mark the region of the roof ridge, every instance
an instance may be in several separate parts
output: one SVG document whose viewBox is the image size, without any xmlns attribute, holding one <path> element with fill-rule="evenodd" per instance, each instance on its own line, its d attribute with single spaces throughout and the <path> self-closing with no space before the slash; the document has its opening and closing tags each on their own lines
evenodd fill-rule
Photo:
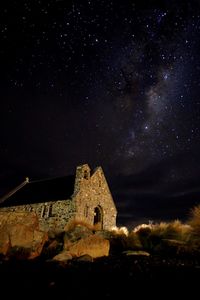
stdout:
<svg viewBox="0 0 200 300">
<path fill-rule="evenodd" d="M 9 192 L 8 192 L 0 198 L 0 207 L 5 205 L 10 207 L 10 204 L 14 205 L 18 205 L 26 203 L 38 203 L 39 200 L 44 201 L 53 201 L 56 199 L 64 200 L 69 199 L 72 195 L 74 191 L 75 175 L 62 176 L 62 177 L 58 176 L 53 178 L 43 179 L 35 181 L 29 181 L 28 178 L 19 185 L 13 189 Z"/>
<path fill-rule="evenodd" d="M 72 176 L 76 176 L 72 174 L 68 175 L 62 176 L 58 176 L 46 178 L 35 180 L 29 182 L 31 183 L 35 183 L 39 182 L 48 181 L 50 180 L 62 178 Z"/>
<path fill-rule="evenodd" d="M 30 178 L 26 177 L 25 181 L 24 181 L 19 185 L 14 188 L 9 192 L 2 197 L 0 199 L 0 203 L 3 203 L 6 199 L 10 197 L 23 187 L 27 184 L 29 183 L 29 179 Z"/>
</svg>

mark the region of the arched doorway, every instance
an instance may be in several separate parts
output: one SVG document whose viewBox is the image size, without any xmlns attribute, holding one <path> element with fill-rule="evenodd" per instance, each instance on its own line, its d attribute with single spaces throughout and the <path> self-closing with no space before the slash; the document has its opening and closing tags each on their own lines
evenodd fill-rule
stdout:
<svg viewBox="0 0 200 300">
<path fill-rule="evenodd" d="M 103 229 L 103 211 L 101 207 L 100 206 L 96 206 L 98 207 L 95 207 L 94 212 L 94 225 L 99 229 Z"/>
</svg>

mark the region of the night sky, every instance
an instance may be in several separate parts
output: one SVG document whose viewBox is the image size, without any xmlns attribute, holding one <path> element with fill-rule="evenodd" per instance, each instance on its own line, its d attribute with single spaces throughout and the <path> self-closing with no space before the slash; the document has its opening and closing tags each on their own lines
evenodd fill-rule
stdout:
<svg viewBox="0 0 200 300">
<path fill-rule="evenodd" d="M 119 211 L 119 223 L 124 224 L 152 220 L 180 218 L 186 218 L 190 208 L 200 202 L 200 1 L 176 1 L 168 0 L 160 1 L 98 0 L 76 1 L 52 0 L 0 1 L 0 97 L 1 101 L 0 134 L 0 188 L 2 193 L 10 186 L 20 182 L 28 175 L 31 180 L 73 174 L 76 166 L 83 163 L 89 163 L 92 168 L 102 165 Z"/>
</svg>

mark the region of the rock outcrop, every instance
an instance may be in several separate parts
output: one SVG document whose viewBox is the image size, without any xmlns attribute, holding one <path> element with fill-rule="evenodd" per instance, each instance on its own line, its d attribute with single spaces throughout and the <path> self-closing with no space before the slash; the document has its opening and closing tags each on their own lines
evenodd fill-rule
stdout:
<svg viewBox="0 0 200 300">
<path fill-rule="evenodd" d="M 110 244 L 108 240 L 104 239 L 101 237 L 95 235 L 91 235 L 91 236 L 81 239 L 77 242 L 70 246 L 68 250 L 72 257 L 79 257 L 84 255 L 88 255 L 94 258 L 105 256 L 108 256 L 109 254 Z"/>
<path fill-rule="evenodd" d="M 30 228 L 35 230 L 39 230 L 39 223 L 38 218 L 36 214 L 32 212 L 0 212 L 0 228 L 4 227 L 5 226 L 8 228 L 17 224 L 21 224 L 25 225 Z"/>
<path fill-rule="evenodd" d="M 109 255 L 110 246 L 110 242 L 106 239 L 93 233 L 92 229 L 86 227 L 86 226 L 81 225 L 77 225 L 72 228 L 72 229 L 65 232 L 64 239 L 64 244 L 63 251 L 54 257 L 53 259 L 59 261 L 66 261 L 72 258 L 86 257 L 90 257 L 90 261 L 92 261 L 94 257 L 95 258 Z"/>
<path fill-rule="evenodd" d="M 10 240 L 9 235 L 4 227 L 1 227 L 0 230 L 0 254 L 4 256 L 5 256 L 10 248 Z"/>
<path fill-rule="evenodd" d="M 26 258 L 31 259 L 36 257 L 40 255 L 42 251 L 44 244 L 48 238 L 48 234 L 45 232 L 39 230 L 39 224 L 36 213 L 26 212 L 11 212 L 13 213 L 2 212 L 0 215 L 0 254 L 8 256 L 13 256 L 19 258 Z"/>
</svg>

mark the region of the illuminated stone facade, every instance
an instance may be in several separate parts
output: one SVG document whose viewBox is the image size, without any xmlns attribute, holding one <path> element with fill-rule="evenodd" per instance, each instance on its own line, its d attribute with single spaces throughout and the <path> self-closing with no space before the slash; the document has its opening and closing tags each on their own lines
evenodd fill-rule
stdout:
<svg viewBox="0 0 200 300">
<path fill-rule="evenodd" d="M 14 191 L 9 193 L 1 202 L 0 211 L 31 211 L 36 213 L 39 219 L 40 229 L 47 231 L 52 229 L 57 230 L 63 230 L 66 224 L 73 219 L 80 220 L 92 225 L 96 225 L 97 228 L 102 229 L 109 229 L 116 225 L 116 219 L 117 211 L 110 192 L 108 185 L 101 167 L 96 168 L 92 173 L 89 167 L 86 163 L 85 165 L 77 166 L 75 179 L 74 181 L 73 192 L 69 199 L 59 199 L 51 200 L 39 201 L 36 203 L 32 203 L 28 198 L 25 204 L 7 205 L 8 199 L 11 197 L 21 189 L 30 184 L 28 179 L 19 187 Z"/>
</svg>

